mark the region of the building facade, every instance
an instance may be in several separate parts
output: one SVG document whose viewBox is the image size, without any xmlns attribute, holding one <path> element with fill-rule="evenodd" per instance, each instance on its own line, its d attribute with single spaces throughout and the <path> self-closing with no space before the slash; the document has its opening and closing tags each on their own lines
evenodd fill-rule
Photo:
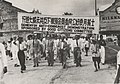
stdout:
<svg viewBox="0 0 120 84">
<path fill-rule="evenodd" d="M 32 32 L 30 31 L 18 31 L 18 12 L 22 12 L 27 13 L 27 11 L 21 9 L 12 5 L 13 4 L 9 2 L 4 0 L 0 0 L 0 26 L 2 26 L 2 30 L 0 27 L 0 35 L 3 35 L 3 37 L 0 37 L 1 38 L 3 38 L 4 37 L 6 41 L 6 37 L 7 39 L 13 37 L 15 35 L 21 35 L 19 36 L 23 35 L 21 36 L 27 35 L 25 34 Z"/>
<path fill-rule="evenodd" d="M 101 11 L 99 12 L 100 18 L 100 33 L 105 34 L 119 34 L 120 32 L 120 0 L 115 0 L 113 4 L 109 7 L 103 11 Z"/>
</svg>

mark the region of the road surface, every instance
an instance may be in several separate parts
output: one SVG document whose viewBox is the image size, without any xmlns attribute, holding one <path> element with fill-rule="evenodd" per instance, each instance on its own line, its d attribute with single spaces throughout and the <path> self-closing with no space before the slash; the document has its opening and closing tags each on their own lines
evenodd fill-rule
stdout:
<svg viewBox="0 0 120 84">
<path fill-rule="evenodd" d="M 9 59 L 8 64 L 8 72 L 9 73 L 5 74 L 4 79 L 5 84 L 98 84 L 96 83 L 105 84 L 113 84 L 115 77 L 116 73 L 116 69 L 115 67 L 108 64 L 104 65 L 101 65 L 101 69 L 97 72 L 94 72 L 95 69 L 94 68 L 93 63 L 91 58 L 92 58 L 90 53 L 89 52 L 89 56 L 85 57 L 83 53 L 82 60 L 82 67 L 75 67 L 75 65 L 73 61 L 73 55 L 67 62 L 68 68 L 66 69 L 62 69 L 62 67 L 60 63 L 56 61 L 53 67 L 48 67 L 47 65 L 47 61 L 43 59 L 42 60 L 39 67 L 33 67 L 33 63 L 32 60 L 26 62 L 27 70 L 25 73 L 20 73 L 20 67 L 14 67 L 13 63 L 14 62 Z"/>
</svg>

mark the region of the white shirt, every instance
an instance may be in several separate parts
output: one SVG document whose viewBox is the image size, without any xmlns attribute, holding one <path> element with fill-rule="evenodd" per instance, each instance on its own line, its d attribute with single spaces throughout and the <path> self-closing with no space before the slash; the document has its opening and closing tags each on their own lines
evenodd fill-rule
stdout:
<svg viewBox="0 0 120 84">
<path fill-rule="evenodd" d="M 87 47 L 89 47 L 89 42 L 87 40 L 85 43 L 86 48 Z"/>
<path fill-rule="evenodd" d="M 77 47 L 76 40 L 73 40 L 72 43 L 71 48 L 73 52 L 74 47 Z"/>
<path fill-rule="evenodd" d="M 0 44 L 0 57 L 3 64 L 3 67 L 7 66 L 7 58 L 4 45 L 1 43 Z"/>
<path fill-rule="evenodd" d="M 7 50 L 11 50 L 11 43 L 7 43 Z"/>
<path fill-rule="evenodd" d="M 117 56 L 117 65 L 120 64 L 120 51 L 118 51 Z"/>
<path fill-rule="evenodd" d="M 14 51 L 18 51 L 18 43 L 20 42 L 16 41 L 15 43 L 17 44 L 15 45 L 13 40 L 11 46 L 11 51 L 13 52 Z"/>
</svg>

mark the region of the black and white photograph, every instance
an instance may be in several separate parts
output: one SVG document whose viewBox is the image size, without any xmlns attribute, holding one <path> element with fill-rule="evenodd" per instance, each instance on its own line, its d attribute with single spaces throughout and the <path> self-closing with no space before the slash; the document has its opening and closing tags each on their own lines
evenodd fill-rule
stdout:
<svg viewBox="0 0 120 84">
<path fill-rule="evenodd" d="M 0 84 L 120 84 L 120 0 L 0 0 Z"/>
</svg>

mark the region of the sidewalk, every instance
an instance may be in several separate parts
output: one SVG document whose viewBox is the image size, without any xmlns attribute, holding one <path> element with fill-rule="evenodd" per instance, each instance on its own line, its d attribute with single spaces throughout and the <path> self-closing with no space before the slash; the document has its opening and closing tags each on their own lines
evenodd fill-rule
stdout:
<svg viewBox="0 0 120 84">
<path fill-rule="evenodd" d="M 101 69 L 97 72 L 94 72 L 95 69 L 94 68 L 92 60 L 92 57 L 89 55 L 88 57 L 84 56 L 82 56 L 82 67 L 75 67 L 75 65 L 73 61 L 70 63 L 69 64 L 69 68 L 59 77 L 60 78 L 56 80 L 55 79 L 54 84 L 99 84 L 97 83 L 102 84 L 113 84 L 115 77 L 116 70 L 115 68 L 111 66 L 106 64 L 107 65 L 101 65 Z"/>
</svg>

